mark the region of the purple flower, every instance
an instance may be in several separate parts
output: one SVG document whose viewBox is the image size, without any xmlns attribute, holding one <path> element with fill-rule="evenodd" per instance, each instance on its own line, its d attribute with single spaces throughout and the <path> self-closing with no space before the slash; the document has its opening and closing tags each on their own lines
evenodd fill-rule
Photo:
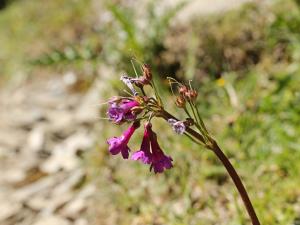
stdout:
<svg viewBox="0 0 300 225">
<path fill-rule="evenodd" d="M 129 157 L 129 153 L 130 149 L 129 149 L 128 145 L 127 145 L 131 137 L 135 130 L 139 127 L 139 123 L 137 122 L 135 122 L 119 137 L 114 137 L 107 140 L 107 142 L 109 146 L 109 152 L 113 155 L 119 154 L 121 152 L 123 158 L 126 159 Z"/>
<path fill-rule="evenodd" d="M 150 137 L 151 148 L 152 150 L 151 163 L 150 170 L 152 170 L 152 167 L 155 173 L 162 173 L 165 169 L 169 169 L 174 166 L 172 164 L 173 159 L 169 156 L 165 155 L 164 153 L 161 149 L 157 141 L 157 137 L 156 133 L 151 130 L 151 126 L 149 129 Z"/>
<path fill-rule="evenodd" d="M 122 100 L 118 102 L 118 100 L 111 100 L 113 101 L 109 102 L 110 106 L 107 113 L 109 117 L 110 120 L 117 124 L 120 124 L 124 122 L 125 121 L 131 121 L 135 120 L 136 116 L 132 111 L 132 108 L 139 105 L 139 103 L 138 102 L 134 100 L 122 99 Z"/>
<path fill-rule="evenodd" d="M 150 164 L 152 156 L 150 150 L 150 144 L 149 129 L 149 125 L 151 128 L 151 124 L 149 123 L 148 122 L 145 126 L 144 134 L 141 146 L 139 151 L 136 151 L 131 157 L 132 160 L 139 160 L 143 163 L 146 164 Z"/>
<path fill-rule="evenodd" d="M 178 121 L 174 119 L 170 118 L 172 119 L 168 119 L 168 123 L 172 126 L 172 128 L 176 133 L 181 135 L 184 134 L 184 133 L 186 129 L 186 127 L 183 121 Z"/>
</svg>

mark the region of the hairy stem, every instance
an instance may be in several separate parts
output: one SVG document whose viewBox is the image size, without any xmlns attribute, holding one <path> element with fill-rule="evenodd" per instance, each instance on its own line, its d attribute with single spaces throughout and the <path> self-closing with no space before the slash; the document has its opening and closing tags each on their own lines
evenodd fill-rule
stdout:
<svg viewBox="0 0 300 225">
<path fill-rule="evenodd" d="M 218 145 L 216 141 L 211 138 L 209 144 L 206 143 L 204 137 L 199 133 L 188 127 L 186 129 L 186 133 L 187 133 L 196 139 L 205 144 L 208 149 L 212 150 L 221 162 L 226 169 L 228 173 L 233 181 L 242 199 L 253 225 L 260 225 L 260 223 L 254 209 L 250 199 L 246 190 L 239 176 L 231 163 L 227 157 L 223 152 Z M 171 118 L 178 120 L 178 119 L 169 113 L 165 111 L 161 112 L 161 117 L 167 120 Z"/>
</svg>

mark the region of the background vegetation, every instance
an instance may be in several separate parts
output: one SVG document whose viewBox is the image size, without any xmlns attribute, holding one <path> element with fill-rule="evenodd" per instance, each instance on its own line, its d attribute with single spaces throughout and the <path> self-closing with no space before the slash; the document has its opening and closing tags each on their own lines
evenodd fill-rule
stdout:
<svg viewBox="0 0 300 225">
<path fill-rule="evenodd" d="M 224 149 L 246 184 L 262 224 L 300 224 L 300 138 L 300 10 L 299 1 L 275 1 L 271 4 L 247 4 L 240 8 L 223 14 L 198 17 L 186 24 L 177 25 L 175 16 L 187 3 L 183 2 L 161 14 L 155 0 L 145 4 L 144 11 L 138 10 L 135 4 L 102 2 L 101 7 L 92 1 L 51 0 L 45 4 L 41 1 L 14 1 L 0 11 L 0 74 L 3 79 L 28 76 L 48 76 L 54 73 L 69 70 L 77 70 L 86 85 L 79 90 L 85 92 L 95 79 L 102 79 L 103 74 L 99 68 L 104 65 L 113 68 L 120 74 L 125 71 L 133 75 L 130 59 L 135 58 L 135 64 L 146 62 L 152 65 L 157 79 L 162 81 L 161 93 L 167 97 L 166 102 L 172 102 L 165 76 L 172 76 L 186 82 L 191 78 L 199 92 L 198 106 L 209 128 Z M 89 214 L 94 224 L 223 224 L 247 224 L 248 220 L 238 195 L 222 166 L 211 153 L 200 148 L 184 138 L 174 135 L 166 125 L 157 121 L 154 127 L 159 134 L 161 144 L 174 159 L 176 167 L 162 175 L 154 176 L 143 166 L 108 155 L 105 139 L 122 131 L 101 120 L 94 130 L 99 133 L 98 147 L 85 155 L 84 163 L 92 179 L 97 181 L 99 190 Z M 116 94 L 118 86 L 112 80 L 110 93 L 103 93 L 103 99 Z M 176 114 L 176 109 L 169 103 L 168 108 Z M 137 150 L 139 141 L 137 137 L 133 148 Z"/>
</svg>

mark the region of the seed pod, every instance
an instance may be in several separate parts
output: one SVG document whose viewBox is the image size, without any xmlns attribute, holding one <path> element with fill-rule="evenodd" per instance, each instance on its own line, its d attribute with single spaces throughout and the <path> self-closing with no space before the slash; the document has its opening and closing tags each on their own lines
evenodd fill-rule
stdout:
<svg viewBox="0 0 300 225">
<path fill-rule="evenodd" d="M 178 96 L 175 103 L 177 106 L 177 107 L 182 108 L 184 108 L 186 103 L 186 101 L 183 96 Z"/>
<path fill-rule="evenodd" d="M 183 86 L 180 86 L 178 90 L 181 95 L 185 96 L 185 95 L 188 90 L 188 89 L 185 85 L 181 85 Z"/>
<path fill-rule="evenodd" d="M 193 101 L 197 98 L 198 94 L 197 91 L 189 89 L 189 90 L 184 93 L 184 97 L 189 100 L 192 101 Z"/>
<path fill-rule="evenodd" d="M 150 82 L 152 80 L 152 76 L 151 67 L 149 65 L 145 64 L 142 65 L 143 76 L 146 80 Z"/>
<path fill-rule="evenodd" d="M 190 91 L 190 96 L 191 100 L 195 100 L 197 98 L 198 94 L 198 92 L 194 90 L 190 90 L 189 93 Z"/>
</svg>

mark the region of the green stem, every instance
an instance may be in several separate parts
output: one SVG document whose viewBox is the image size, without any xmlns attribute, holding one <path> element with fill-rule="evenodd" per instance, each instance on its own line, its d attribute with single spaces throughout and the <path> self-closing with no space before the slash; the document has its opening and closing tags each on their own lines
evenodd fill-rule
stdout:
<svg viewBox="0 0 300 225">
<path fill-rule="evenodd" d="M 155 95 L 156 98 L 158 102 L 159 106 L 162 106 L 162 101 L 159 95 L 156 87 L 154 81 L 153 82 L 152 80 L 151 85 L 153 88 Z"/>
<path fill-rule="evenodd" d="M 198 109 L 194 103 L 192 103 L 194 107 L 196 110 L 197 115 L 200 122 L 200 124 L 206 133 L 207 135 L 208 133 L 208 131 L 202 119 L 202 117 L 201 117 Z"/>
</svg>

